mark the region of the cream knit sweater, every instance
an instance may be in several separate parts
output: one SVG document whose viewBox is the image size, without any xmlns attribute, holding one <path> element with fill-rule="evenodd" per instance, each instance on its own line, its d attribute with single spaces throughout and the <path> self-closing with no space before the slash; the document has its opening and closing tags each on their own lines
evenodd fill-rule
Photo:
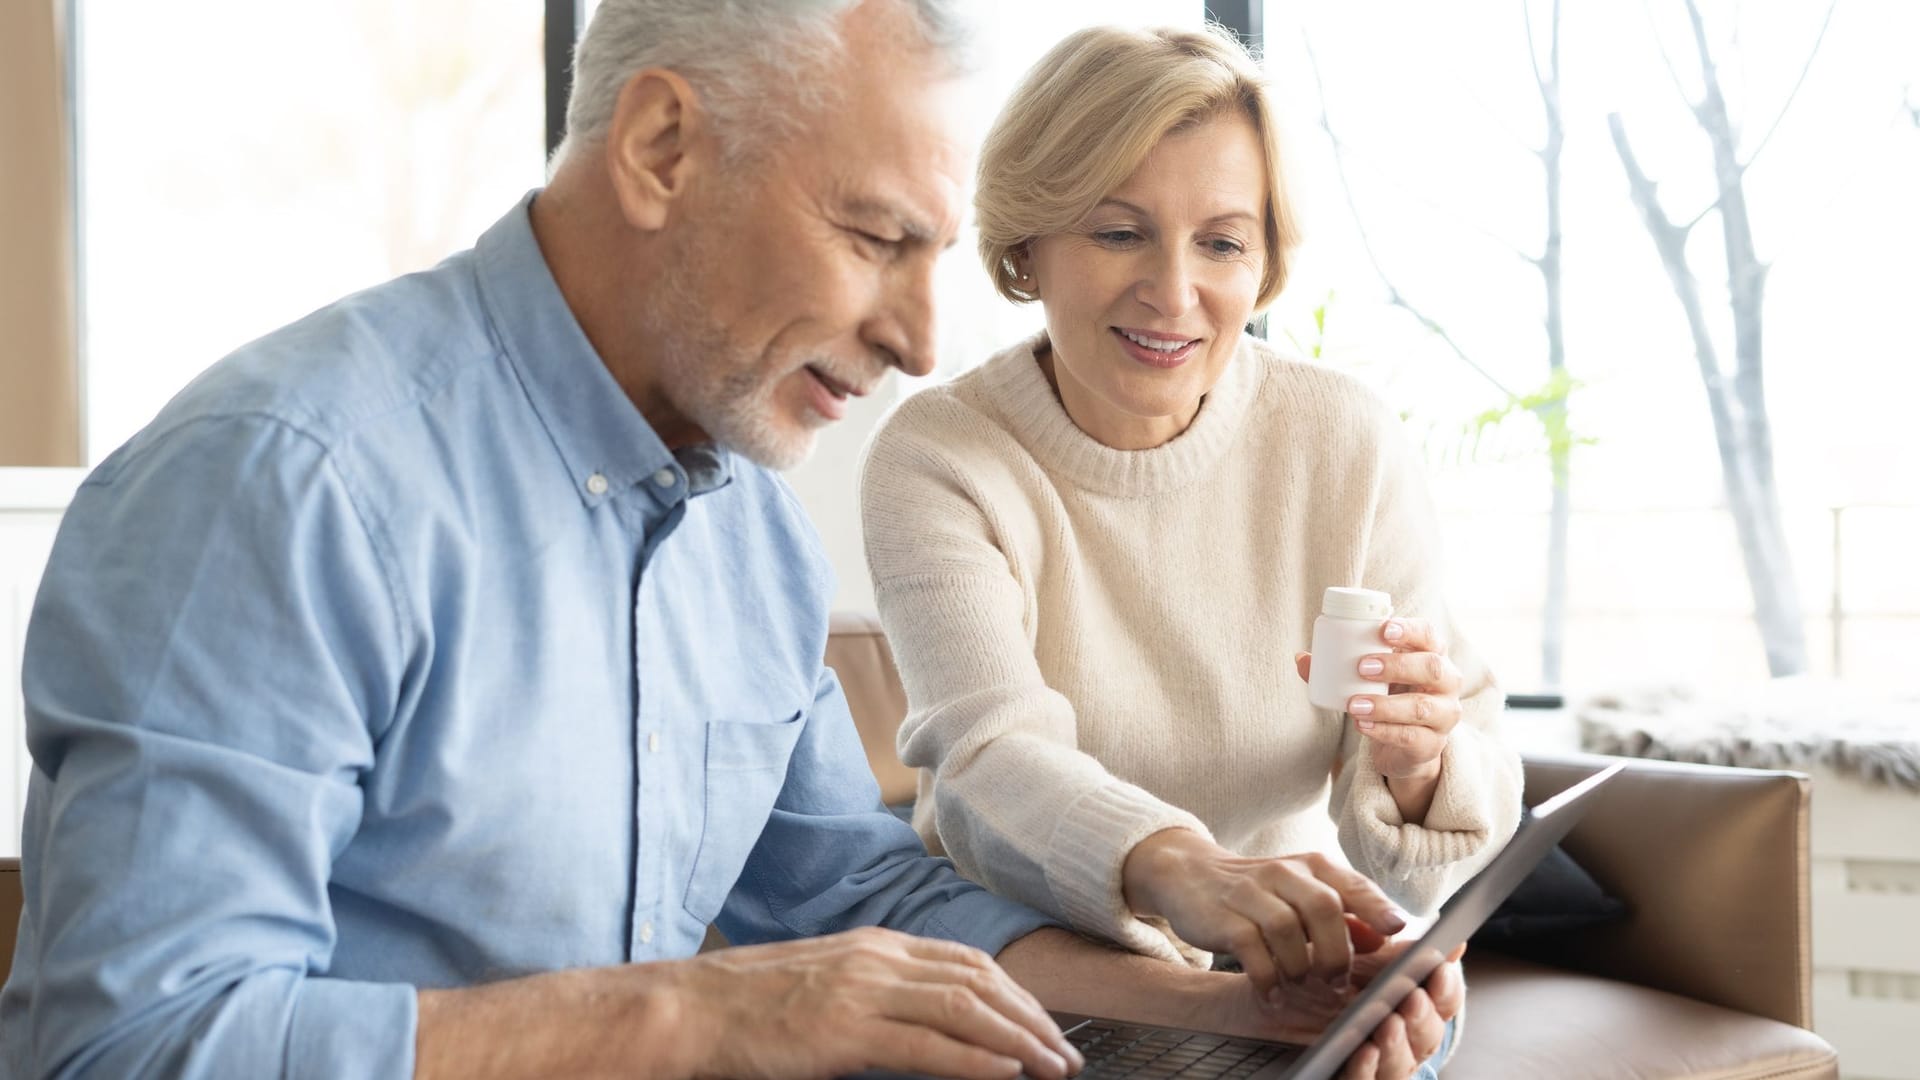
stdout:
<svg viewBox="0 0 1920 1080">
<path fill-rule="evenodd" d="M 876 431 L 863 470 L 863 518 L 878 607 L 907 689 L 910 710 L 898 736 L 902 761 L 922 769 L 914 824 L 928 844 L 984 885 L 1142 953 L 1205 963 L 1159 921 L 1134 918 L 1122 901 L 1120 867 L 1133 844 L 1166 827 L 1188 826 L 1245 855 L 1338 852 L 1413 912 L 1428 912 L 1489 859 L 1517 825 L 1522 774 L 1516 753 L 1490 732 L 1503 702 L 1481 660 L 1449 626 L 1450 655 L 1465 675 L 1465 719 L 1452 732 L 1433 803 L 1422 825 L 1406 824 L 1352 725 L 1310 706 L 1291 657 L 1306 648 L 1324 587 L 1353 584 L 1390 592 L 1397 612 L 1446 622 L 1436 558 L 1437 530 L 1420 465 L 1401 438 L 1398 420 L 1352 378 L 1278 355 L 1249 337 L 1186 431 L 1160 448 L 1112 450 L 1078 430 L 1035 361 L 1036 336 L 953 381 L 906 399 Z"/>
</svg>

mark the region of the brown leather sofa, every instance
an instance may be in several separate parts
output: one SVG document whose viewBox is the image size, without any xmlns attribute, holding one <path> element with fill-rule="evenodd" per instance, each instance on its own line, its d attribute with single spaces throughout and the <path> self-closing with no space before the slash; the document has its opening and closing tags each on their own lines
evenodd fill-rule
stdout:
<svg viewBox="0 0 1920 1080">
<path fill-rule="evenodd" d="M 1809 1080 L 1839 1076 L 1835 1051 L 1811 1031 L 1807 820 L 1809 783 L 1799 774 L 1633 761 L 1565 842 L 1574 857 L 1632 909 L 1628 921 L 1586 932 L 1528 959 L 1475 950 L 1467 958 L 1470 1021 L 1461 1046 L 1444 1074 L 1450 1080 Z M 827 658 L 842 680 L 882 795 L 893 804 L 913 798 L 916 778 L 895 758 L 894 733 L 905 712 L 905 699 L 884 638 L 870 616 L 836 615 Z M 1526 800 L 1536 803 L 1596 770 L 1601 758 L 1529 759 Z M 10 965 L 20 903 L 18 862 L 0 859 L 0 959 Z"/>
<path fill-rule="evenodd" d="M 1809 781 L 1794 773 L 1635 761 L 1607 789 L 1565 843 L 1567 850 L 1631 910 L 1629 919 L 1560 940 L 1527 958 L 1471 950 L 1468 956 L 1469 1018 L 1461 1045 L 1444 1073 L 1447 1080 L 1802 1080 L 1839 1077 L 1837 1055 L 1812 1031 L 1808 843 Z M 886 641 L 871 615 L 837 614 L 826 656 L 842 682 L 883 797 L 892 805 L 913 800 L 916 776 L 895 756 L 895 734 L 907 705 Z M 1527 760 L 1526 801 L 1534 805 L 1612 761 L 1591 756 Z"/>
</svg>

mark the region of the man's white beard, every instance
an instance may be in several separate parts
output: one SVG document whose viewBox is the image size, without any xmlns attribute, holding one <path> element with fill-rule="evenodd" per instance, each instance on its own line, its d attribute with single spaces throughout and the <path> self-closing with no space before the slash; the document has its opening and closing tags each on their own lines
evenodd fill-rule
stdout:
<svg viewBox="0 0 1920 1080">
<path fill-rule="evenodd" d="M 687 282 L 707 278 L 712 264 L 696 241 L 685 245 L 679 264 L 681 272 L 668 276 L 665 284 L 642 300 L 642 320 L 647 334 L 659 345 L 659 386 L 670 404 L 720 445 L 767 468 L 786 471 L 806 461 L 814 446 L 816 425 L 806 424 L 795 429 L 781 424 L 774 398 L 783 377 L 800 368 L 801 363 L 765 365 L 762 358 L 729 339 L 723 325 L 713 322 Z"/>
</svg>

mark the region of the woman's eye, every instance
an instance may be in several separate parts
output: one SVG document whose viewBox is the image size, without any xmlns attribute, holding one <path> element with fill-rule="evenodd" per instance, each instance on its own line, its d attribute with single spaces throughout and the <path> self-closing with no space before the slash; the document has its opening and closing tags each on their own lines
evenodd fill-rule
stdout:
<svg viewBox="0 0 1920 1080">
<path fill-rule="evenodd" d="M 1212 253 L 1219 256 L 1233 256 L 1241 254 L 1244 250 L 1242 245 L 1233 240 L 1216 238 L 1207 242 L 1207 246 Z"/>
<path fill-rule="evenodd" d="M 1093 234 L 1096 240 L 1109 245 L 1120 246 L 1129 244 L 1139 239 L 1139 234 L 1133 230 L 1123 229 L 1098 230 Z"/>
</svg>

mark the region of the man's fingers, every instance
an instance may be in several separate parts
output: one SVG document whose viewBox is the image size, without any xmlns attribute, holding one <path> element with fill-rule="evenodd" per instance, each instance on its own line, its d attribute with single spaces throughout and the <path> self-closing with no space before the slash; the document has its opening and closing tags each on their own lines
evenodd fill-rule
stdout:
<svg viewBox="0 0 1920 1080">
<path fill-rule="evenodd" d="M 1017 1018 L 1078 1069 L 1082 1057 L 1054 1022 L 1044 1006 L 1032 993 L 1006 973 L 992 957 L 979 949 L 956 942 L 909 935 L 897 935 L 905 939 L 903 946 L 912 955 L 935 962 L 957 964 L 973 968 L 989 977 L 994 999 L 1003 1013 Z"/>
<path fill-rule="evenodd" d="M 1083 1063 L 1081 1056 L 1059 1029 L 1043 1006 L 1027 991 L 996 965 L 991 964 L 985 970 L 971 965 L 917 959 L 907 962 L 915 966 L 902 968 L 901 975 L 917 981 L 966 987 L 989 1008 L 1026 1031 L 1076 1069 Z"/>
<path fill-rule="evenodd" d="M 995 1009 L 973 988 L 961 982 L 907 981 L 888 991 L 879 1008 L 885 1018 L 904 1023 L 1015 1062 L 1033 1076 L 1063 1080 L 1069 1073 L 1068 1060 L 1045 1043 L 1038 1034 Z M 921 1065 L 917 1069 L 948 1076 L 942 1070 Z M 923 1038 L 916 1041 L 922 1048 L 939 1045 Z"/>
<path fill-rule="evenodd" d="M 1021 1075 L 1023 1061 L 958 1040 L 926 1027 L 882 1019 L 874 1026 L 867 1057 L 872 1067 L 895 1072 L 928 1074 L 975 1080 L 1006 1080 Z"/>
</svg>

